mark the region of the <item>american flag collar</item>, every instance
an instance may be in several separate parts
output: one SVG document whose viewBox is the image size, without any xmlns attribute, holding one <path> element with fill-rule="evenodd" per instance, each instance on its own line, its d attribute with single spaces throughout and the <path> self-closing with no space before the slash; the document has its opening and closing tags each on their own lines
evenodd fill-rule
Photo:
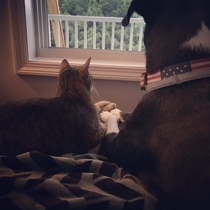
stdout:
<svg viewBox="0 0 210 210">
<path fill-rule="evenodd" d="M 204 59 L 194 60 L 177 64 L 175 65 L 168 66 L 157 72 L 153 74 L 143 73 L 140 77 L 140 84 L 141 90 L 151 91 L 157 89 L 176 84 L 179 84 L 184 82 L 201 78 L 210 77 L 210 58 L 206 58 Z"/>
</svg>

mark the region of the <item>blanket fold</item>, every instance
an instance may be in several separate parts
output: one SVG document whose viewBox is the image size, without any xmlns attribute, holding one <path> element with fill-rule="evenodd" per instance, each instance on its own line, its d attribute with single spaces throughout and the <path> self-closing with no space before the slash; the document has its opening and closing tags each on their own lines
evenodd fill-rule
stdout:
<svg viewBox="0 0 210 210">
<path fill-rule="evenodd" d="M 0 156 L 0 205 L 5 210 L 55 210 L 80 209 L 119 210 L 151 210 L 155 209 L 156 203 L 156 199 L 145 190 L 138 179 L 123 169 L 114 164 L 107 161 L 105 157 L 96 154 L 70 155 L 60 157 L 50 156 L 36 151 L 32 151 L 15 156 Z"/>
</svg>

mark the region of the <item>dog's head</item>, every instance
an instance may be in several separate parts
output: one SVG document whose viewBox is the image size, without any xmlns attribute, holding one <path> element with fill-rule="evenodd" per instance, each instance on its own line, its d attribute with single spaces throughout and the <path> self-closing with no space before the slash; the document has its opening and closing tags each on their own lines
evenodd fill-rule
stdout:
<svg viewBox="0 0 210 210">
<path fill-rule="evenodd" d="M 134 0 L 131 2 L 126 15 L 123 20 L 122 23 L 123 26 L 127 26 L 129 24 L 131 16 L 135 12 L 144 17 L 145 22 L 149 22 L 158 18 L 157 17 L 158 13 L 160 13 L 161 7 L 161 0 Z"/>
<path fill-rule="evenodd" d="M 136 12 L 144 18 L 146 25 L 144 33 L 144 43 L 146 48 L 147 66 L 147 72 L 152 73 L 163 67 L 188 60 L 198 59 L 204 57 L 210 57 L 210 43 L 201 38 L 210 40 L 209 34 L 210 37 L 210 15 L 209 0 L 133 0 L 130 4 L 127 13 L 122 22 L 122 26 L 127 26 L 133 13 Z M 200 34 L 204 31 L 208 32 L 206 35 Z"/>
</svg>

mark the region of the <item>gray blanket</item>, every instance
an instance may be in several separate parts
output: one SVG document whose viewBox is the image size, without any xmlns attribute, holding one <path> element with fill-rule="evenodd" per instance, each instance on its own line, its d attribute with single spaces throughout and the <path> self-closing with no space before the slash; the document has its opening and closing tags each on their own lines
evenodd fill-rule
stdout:
<svg viewBox="0 0 210 210">
<path fill-rule="evenodd" d="M 142 186 L 140 180 L 130 174 L 125 170 L 112 163 L 108 162 L 105 157 L 92 153 L 77 155 L 70 154 L 60 157 L 50 156 L 36 151 L 32 151 L 16 156 L 0 156 L 0 208 L 6 210 L 50 210 L 80 210 L 96 209 L 101 210 L 105 209 L 114 210 L 152 210 L 156 208 L 156 199 L 149 194 Z"/>
</svg>

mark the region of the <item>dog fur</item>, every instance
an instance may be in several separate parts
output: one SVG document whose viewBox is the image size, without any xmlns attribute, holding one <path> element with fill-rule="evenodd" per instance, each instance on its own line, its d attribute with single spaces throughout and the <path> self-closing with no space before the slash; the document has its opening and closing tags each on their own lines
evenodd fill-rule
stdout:
<svg viewBox="0 0 210 210">
<path fill-rule="evenodd" d="M 109 160 L 116 163 L 132 172 L 144 181 L 147 189 L 156 196 L 162 205 L 162 208 L 169 209 L 185 210 L 210 209 L 210 204 L 209 200 L 210 194 L 210 78 L 203 78 L 175 85 L 152 91 L 144 95 L 135 109 L 126 119 L 120 131 L 107 135 L 104 142 Z M 209 0 L 133 0 L 130 5 L 128 12 L 122 22 L 124 26 L 128 25 L 131 16 L 134 11 L 143 16 L 146 23 L 146 27 L 144 33 L 144 41 L 146 49 L 146 71 L 151 74 L 167 66 L 187 61 L 205 58 L 210 58 L 210 13 Z"/>
</svg>

